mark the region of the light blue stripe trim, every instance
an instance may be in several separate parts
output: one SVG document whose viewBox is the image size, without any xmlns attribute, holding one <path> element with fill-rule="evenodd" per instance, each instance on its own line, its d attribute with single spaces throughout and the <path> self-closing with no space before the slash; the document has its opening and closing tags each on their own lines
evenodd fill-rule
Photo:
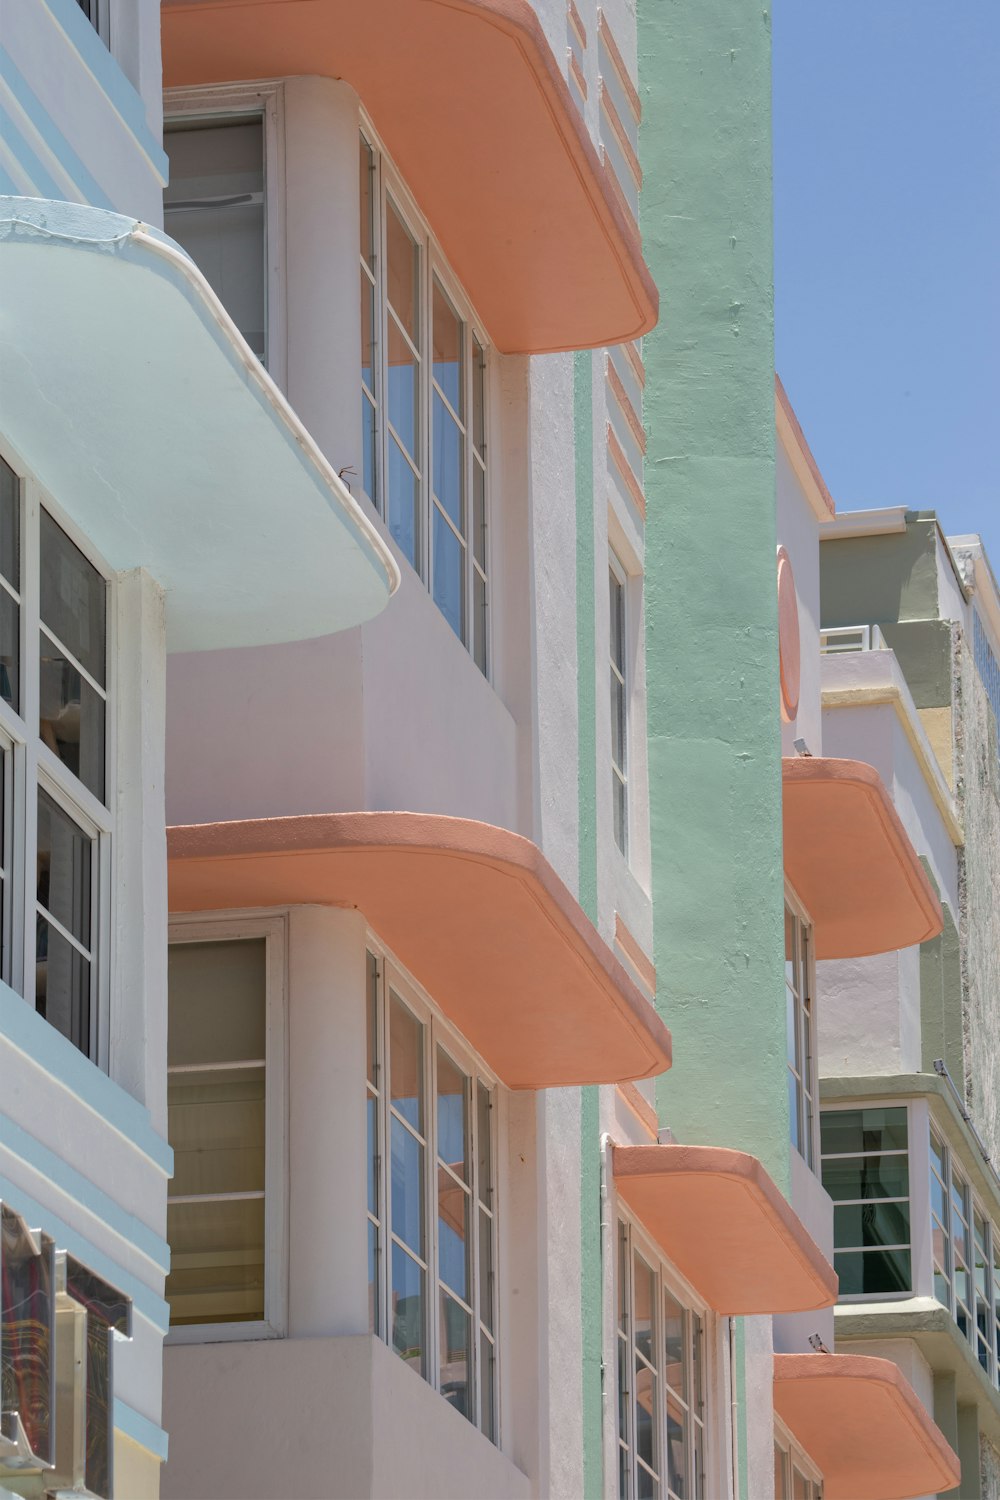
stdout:
<svg viewBox="0 0 1000 1500">
<path fill-rule="evenodd" d="M 173 1154 L 168 1144 L 154 1129 L 147 1109 L 99 1069 L 7 985 L 0 981 L 0 1034 L 102 1118 L 170 1178 L 173 1171 Z"/>
<path fill-rule="evenodd" d="M 25 138 L 7 111 L 0 104 L 0 129 L 5 143 L 31 178 L 32 182 L 40 197 L 50 197 L 59 198 L 65 196 L 65 188 L 54 180 Z"/>
<path fill-rule="evenodd" d="M 4 1147 L 51 1182 L 144 1255 L 164 1274 L 169 1270 L 170 1253 L 167 1241 L 133 1215 L 127 1212 L 103 1190 L 40 1142 L 30 1133 L 5 1114 L 0 1113 L 0 1147 Z"/>
<path fill-rule="evenodd" d="M 115 1397 L 113 1405 L 113 1416 L 115 1429 L 121 1432 L 156 1456 L 162 1462 L 166 1462 L 168 1455 L 168 1434 L 157 1424 L 137 1411 L 119 1398 Z"/>
<path fill-rule="evenodd" d="M 98 207 L 112 209 L 113 204 L 57 127 L 6 51 L 0 46 L 0 75 L 6 83 L 36 130 L 73 180 L 74 184 L 90 203 Z M 61 192 L 56 195 L 61 200 L 65 195 Z M 79 16 L 84 19 L 77 5 Z"/>
<path fill-rule="evenodd" d="M 134 1275 L 76 1231 L 50 1209 L 0 1175 L 0 1197 L 34 1229 L 39 1229 L 56 1241 L 57 1248 L 68 1252 L 131 1299 L 135 1311 L 141 1313 L 160 1333 L 165 1334 L 169 1326 L 169 1305 Z"/>
<path fill-rule="evenodd" d="M 148 126 L 142 99 L 82 11 L 76 0 L 43 0 L 43 4 L 75 46 L 83 62 L 143 151 L 148 157 L 162 184 L 166 185 L 169 168 L 168 157 Z"/>
</svg>

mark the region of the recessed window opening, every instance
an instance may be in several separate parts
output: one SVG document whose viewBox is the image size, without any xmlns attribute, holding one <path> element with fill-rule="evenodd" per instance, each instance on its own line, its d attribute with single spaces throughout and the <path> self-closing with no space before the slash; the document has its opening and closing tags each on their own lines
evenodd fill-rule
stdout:
<svg viewBox="0 0 1000 1500">
<path fill-rule="evenodd" d="M 265 183 L 264 122 L 260 113 L 167 121 L 163 139 L 170 163 L 170 179 L 164 194 L 164 226 L 167 233 L 187 250 L 213 288 L 254 353 L 267 365 L 267 229 Z"/>
<path fill-rule="evenodd" d="M 815 973 L 812 924 L 786 891 L 785 914 L 786 1031 L 790 1128 L 792 1144 L 813 1171 L 817 1168 L 815 1134 L 817 1101 L 815 1082 L 816 1056 L 816 1023 L 814 1007 Z"/>
<path fill-rule="evenodd" d="M 894 1296 L 912 1291 L 911 1230 L 907 1108 L 903 1107 L 824 1110 L 821 1115 L 822 1181 L 834 1204 L 834 1264 L 840 1278 L 840 1299 Z"/>
</svg>

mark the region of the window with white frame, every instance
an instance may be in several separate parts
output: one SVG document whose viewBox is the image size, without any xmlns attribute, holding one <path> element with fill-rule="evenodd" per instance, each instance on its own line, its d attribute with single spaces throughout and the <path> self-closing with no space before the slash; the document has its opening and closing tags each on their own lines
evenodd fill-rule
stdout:
<svg viewBox="0 0 1000 1500">
<path fill-rule="evenodd" d="M 823 1490 L 821 1475 L 802 1450 L 798 1447 L 782 1425 L 778 1424 L 775 1429 L 774 1448 L 774 1483 L 775 1500 L 822 1500 Z"/>
<path fill-rule="evenodd" d="M 363 129 L 360 139 L 360 237 L 362 484 L 402 552 L 427 585 L 439 609 L 485 675 L 489 672 L 487 521 L 488 491 L 487 428 L 488 345 L 483 333 L 370 129 Z"/>
<path fill-rule="evenodd" d="M 840 1299 L 904 1295 L 913 1290 L 907 1107 L 867 1107 L 825 1110 L 821 1113 L 822 1181 L 834 1204 L 834 1262 L 840 1281 Z"/>
<path fill-rule="evenodd" d="M 953 1159 L 953 1153 L 933 1127 L 930 1132 L 930 1201 L 935 1298 L 950 1310 L 961 1333 L 974 1348 L 977 1359 L 994 1385 L 1000 1384 L 1000 1231 L 975 1198 L 969 1181 Z"/>
<path fill-rule="evenodd" d="M 627 668 L 627 627 L 628 579 L 624 567 L 612 549 L 609 556 L 609 618 L 611 753 L 613 822 L 615 842 L 623 855 L 628 855 L 628 691 Z"/>
<path fill-rule="evenodd" d="M 249 346 L 262 362 L 268 364 L 268 244 L 265 184 L 264 115 L 257 111 L 178 118 L 164 122 L 164 144 L 170 163 L 169 183 L 164 193 L 164 228 L 190 254 L 224 305 Z"/>
<path fill-rule="evenodd" d="M 790 1127 L 792 1144 L 813 1171 L 817 1170 L 815 1134 L 817 1101 L 815 1085 L 816 1041 L 816 1023 L 814 1007 L 815 976 L 812 923 L 786 890 L 785 912 L 786 1031 Z"/>
<path fill-rule="evenodd" d="M 91 1059 L 107 1066 L 107 1031 L 103 1000 L 107 993 L 111 818 L 108 808 L 109 757 L 108 582 L 95 563 L 59 523 L 35 482 L 0 457 L 0 859 L 3 906 L 0 974 L 56 1028 Z M 34 871 L 36 898 L 34 909 L 20 895 L 30 889 L 28 871 Z"/>
<path fill-rule="evenodd" d="M 369 1314 L 371 1329 L 492 1441 L 498 1441 L 496 1116 L 497 1086 L 430 1006 L 409 987 L 380 950 L 369 950 L 366 1006 Z"/>
<path fill-rule="evenodd" d="M 618 1440 L 619 1500 L 705 1500 L 705 1316 L 673 1288 L 668 1271 L 632 1223 L 621 1218 L 618 1225 L 617 1288 Z"/>
<path fill-rule="evenodd" d="M 283 1208 L 282 1199 L 284 920 L 279 917 L 174 925 L 168 957 L 168 1137 L 174 1153 L 174 1173 L 168 1195 L 168 1235 L 172 1264 L 166 1287 L 173 1335 L 212 1325 L 211 1336 L 247 1337 L 281 1331 L 283 1316 L 281 1277 Z"/>
</svg>

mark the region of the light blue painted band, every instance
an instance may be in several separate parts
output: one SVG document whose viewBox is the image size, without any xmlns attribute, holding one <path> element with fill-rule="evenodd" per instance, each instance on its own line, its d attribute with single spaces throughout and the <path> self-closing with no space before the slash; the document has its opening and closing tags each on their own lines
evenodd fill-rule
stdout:
<svg viewBox="0 0 1000 1500">
<path fill-rule="evenodd" d="M 38 1172 L 111 1229 L 147 1258 L 164 1274 L 169 1270 L 170 1253 L 167 1241 L 131 1214 L 88 1178 L 63 1160 L 8 1116 L 0 1112 L 0 1145 Z"/>
<path fill-rule="evenodd" d="M 167 156 L 148 126 L 142 99 L 83 13 L 77 0 L 43 0 L 43 4 L 74 45 L 87 69 L 105 94 L 165 185 L 168 177 L 169 165 Z"/>
<path fill-rule="evenodd" d="M 111 201 L 58 128 L 7 52 L 0 46 L 0 75 L 36 130 L 84 197 L 96 207 L 112 209 Z M 82 13 L 76 5 L 78 13 L 83 21 Z M 65 195 L 60 192 L 56 196 L 61 199 Z"/>
<path fill-rule="evenodd" d="M 144 1416 L 119 1398 L 115 1397 L 113 1405 L 113 1416 L 115 1429 L 119 1431 L 150 1452 L 162 1462 L 166 1462 L 168 1455 L 168 1435 L 160 1426 Z"/>
<path fill-rule="evenodd" d="M 0 1035 L 102 1118 L 170 1178 L 173 1172 L 173 1154 L 168 1144 L 153 1128 L 148 1110 L 99 1069 L 7 985 L 0 981 Z"/>
<path fill-rule="evenodd" d="M 56 1241 L 57 1248 L 66 1251 L 131 1299 L 135 1311 L 139 1313 L 161 1333 L 165 1334 L 169 1326 L 169 1306 L 166 1301 L 58 1216 L 51 1209 L 0 1175 L 0 1198 L 33 1229 L 39 1229 Z"/>
<path fill-rule="evenodd" d="M 64 189 L 53 178 L 12 118 L 7 110 L 0 104 L 0 134 L 8 151 L 16 158 L 19 165 L 29 176 L 39 195 L 43 197 L 61 197 Z"/>
</svg>

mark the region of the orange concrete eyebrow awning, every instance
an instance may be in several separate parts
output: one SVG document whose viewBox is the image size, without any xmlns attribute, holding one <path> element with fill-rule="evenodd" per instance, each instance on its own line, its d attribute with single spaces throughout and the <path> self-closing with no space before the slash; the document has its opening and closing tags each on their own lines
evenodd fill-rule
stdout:
<svg viewBox="0 0 1000 1500">
<path fill-rule="evenodd" d="M 613 1147 L 613 1172 L 618 1195 L 640 1219 L 674 1265 L 715 1311 L 727 1315 L 787 1313 L 829 1307 L 837 1300 L 838 1276 L 756 1157 L 726 1148 L 666 1144 Z"/>
<path fill-rule="evenodd" d="M 387 812 L 366 812 L 175 827 L 168 830 L 170 912 L 323 904 L 360 909 L 376 932 L 505 1084 L 516 1089 L 617 1082 L 658 1074 L 671 1065 L 671 1034 L 534 844 L 518 835 L 487 824 L 443 816 Z"/>
<path fill-rule="evenodd" d="M 783 759 L 784 868 L 786 876 L 814 922 L 817 959 L 861 957 L 911 946 L 935 937 L 943 930 L 941 906 L 880 776 L 872 766 L 856 760 L 788 756 Z"/>
<path fill-rule="evenodd" d="M 825 1500 L 905 1500 L 949 1490 L 960 1482 L 960 1461 L 898 1367 L 889 1360 L 867 1356 L 819 1354 L 775 1355 L 774 1360 L 774 1410 L 823 1474 Z"/>
<path fill-rule="evenodd" d="M 308 74 L 343 79 L 353 86 L 500 351 L 534 353 L 608 345 L 636 338 L 656 324 L 657 289 L 643 258 L 639 236 L 593 143 L 529 0 L 165 0 L 161 7 L 164 86 L 171 87 Z"/>
</svg>

